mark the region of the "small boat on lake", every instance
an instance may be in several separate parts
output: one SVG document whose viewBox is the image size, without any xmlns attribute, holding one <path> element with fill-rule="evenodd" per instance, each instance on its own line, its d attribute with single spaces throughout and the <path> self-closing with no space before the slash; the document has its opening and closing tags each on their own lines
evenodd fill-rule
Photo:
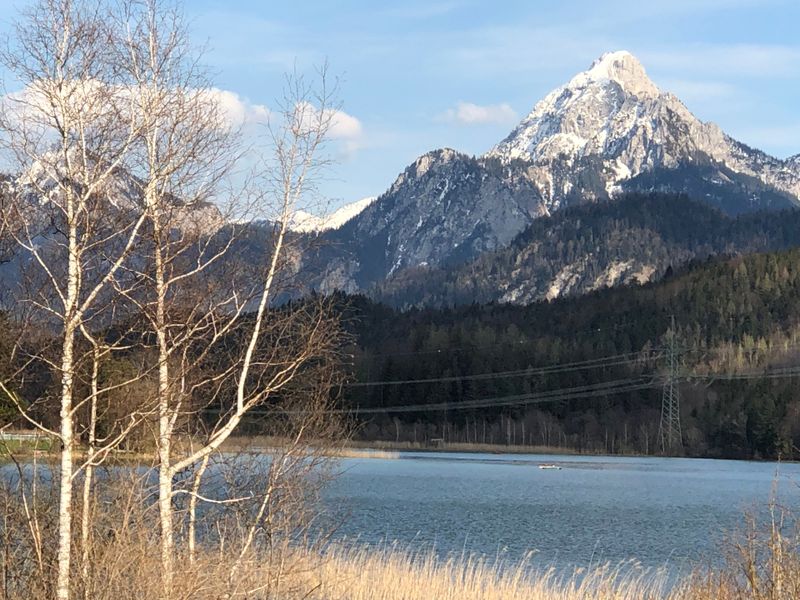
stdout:
<svg viewBox="0 0 800 600">
<path fill-rule="evenodd" d="M 562 468 L 561 466 L 553 464 L 539 464 L 538 467 L 543 470 L 561 470 Z"/>
</svg>

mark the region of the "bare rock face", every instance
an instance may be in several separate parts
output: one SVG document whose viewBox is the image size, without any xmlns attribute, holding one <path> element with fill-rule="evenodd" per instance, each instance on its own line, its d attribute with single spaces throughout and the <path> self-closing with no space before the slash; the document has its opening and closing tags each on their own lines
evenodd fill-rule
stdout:
<svg viewBox="0 0 800 600">
<path fill-rule="evenodd" d="M 467 260 L 487 251 L 505 246 L 545 210 L 541 196 L 526 173 L 527 165 L 505 165 L 490 157 L 475 159 L 448 148 L 424 154 L 400 174 L 390 189 L 356 217 L 329 236 L 334 246 L 350 250 L 330 259 L 322 286 L 323 291 L 337 286 L 341 289 L 365 288 L 405 268 Z"/>
<path fill-rule="evenodd" d="M 684 193 L 731 214 L 797 205 L 800 194 L 800 155 L 783 161 L 733 140 L 714 124 L 700 121 L 673 95 L 659 89 L 647 75 L 641 63 L 627 51 L 604 54 L 587 69 L 542 99 L 509 135 L 482 157 L 469 157 L 447 148 L 429 152 L 407 167 L 385 193 L 345 225 L 328 236 L 341 251 L 328 253 L 320 289 L 365 290 L 409 268 L 456 264 L 505 246 L 539 216 L 551 215 L 565 207 L 614 198 L 624 192 Z M 611 284 L 652 272 L 649 262 L 628 257 L 609 265 L 600 280 Z M 581 273 L 581 264 L 566 265 L 561 282 L 549 296 L 561 295 Z"/>
</svg>

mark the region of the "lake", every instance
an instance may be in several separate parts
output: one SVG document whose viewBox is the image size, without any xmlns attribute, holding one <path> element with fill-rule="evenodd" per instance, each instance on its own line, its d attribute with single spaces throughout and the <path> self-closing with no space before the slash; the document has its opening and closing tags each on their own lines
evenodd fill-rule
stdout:
<svg viewBox="0 0 800 600">
<path fill-rule="evenodd" d="M 690 459 L 435 453 L 405 453 L 398 459 L 344 459 L 341 464 L 341 474 L 329 487 L 324 498 L 335 520 L 342 522 L 336 536 L 371 544 L 397 541 L 401 546 L 432 548 L 441 553 L 468 551 L 515 560 L 533 550 L 535 563 L 568 567 L 636 559 L 645 566 L 679 568 L 708 563 L 718 552 L 726 534 L 743 529 L 745 511 L 765 514 L 775 487 L 781 505 L 800 509 L 800 464 Z M 539 470 L 539 463 L 557 463 L 563 470 Z"/>
</svg>

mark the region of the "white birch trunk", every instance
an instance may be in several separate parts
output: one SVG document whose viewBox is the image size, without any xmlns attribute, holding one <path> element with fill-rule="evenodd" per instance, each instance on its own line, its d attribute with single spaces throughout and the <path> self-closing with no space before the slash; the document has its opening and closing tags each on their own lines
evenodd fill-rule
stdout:
<svg viewBox="0 0 800 600">
<path fill-rule="evenodd" d="M 74 335 L 69 326 L 65 331 L 65 338 L 63 346 L 62 369 L 63 369 L 60 417 L 60 434 L 62 447 L 60 465 L 59 513 L 58 518 L 58 550 L 57 554 L 58 570 L 56 596 L 59 600 L 69 600 L 70 596 L 71 532 L 72 508 L 73 439 L 72 400 L 73 376 L 73 340 L 68 338 Z"/>
<path fill-rule="evenodd" d="M 156 335 L 158 342 L 159 368 L 158 397 L 159 430 L 158 443 L 159 469 L 159 497 L 160 545 L 162 569 L 162 597 L 168 599 L 172 597 L 174 562 L 174 538 L 172 505 L 173 489 L 173 472 L 171 466 L 171 447 L 173 423 L 170 401 L 170 380 L 166 326 L 166 291 L 164 265 L 157 214 L 153 220 L 155 245 L 154 254 L 155 281 L 157 298 L 156 309 Z"/>
<path fill-rule="evenodd" d="M 74 436 L 73 425 L 74 351 L 76 329 L 75 318 L 79 289 L 79 254 L 77 246 L 77 229 L 75 221 L 73 198 L 67 197 L 67 212 L 69 232 L 69 250 L 67 276 L 68 280 L 64 306 L 64 326 L 61 362 L 61 374 L 60 439 L 62 446 L 60 468 L 56 599 L 61 600 L 70 600 L 72 495 L 73 455 Z"/>
<path fill-rule="evenodd" d="M 96 445 L 97 409 L 99 382 L 98 384 L 100 353 L 97 345 L 92 339 L 93 347 L 93 356 L 91 386 L 90 411 L 88 430 L 88 444 L 87 459 L 84 473 L 82 507 L 81 534 L 81 549 L 82 553 L 81 568 L 81 573 L 84 583 L 88 582 L 90 573 L 89 564 L 90 529 L 91 513 L 91 495 Z M 88 600 L 89 594 L 88 588 L 85 594 Z"/>
</svg>

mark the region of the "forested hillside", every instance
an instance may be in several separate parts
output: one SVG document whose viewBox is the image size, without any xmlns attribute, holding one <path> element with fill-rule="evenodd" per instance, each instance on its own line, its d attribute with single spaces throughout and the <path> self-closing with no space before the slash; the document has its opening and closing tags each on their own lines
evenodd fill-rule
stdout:
<svg viewBox="0 0 800 600">
<path fill-rule="evenodd" d="M 786 367 L 799 363 L 800 355 L 796 346 L 800 320 L 800 249 L 696 264 L 667 275 L 662 282 L 605 289 L 581 297 L 521 306 L 493 304 L 400 312 L 360 297 L 351 299 L 349 325 L 356 337 L 355 382 L 345 390 L 345 403 L 360 415 L 363 438 L 418 441 L 440 438 L 463 442 L 522 443 L 573 448 L 584 451 L 656 452 L 664 362 L 661 351 L 674 314 L 681 357 L 684 445 L 689 455 L 736 457 L 794 456 L 800 443 L 800 402 L 795 393 L 797 379 L 783 375 Z M 674 240 L 701 234 L 710 224 L 699 219 L 669 229 Z M 730 222 L 729 231 L 744 227 L 739 221 Z"/>
</svg>

